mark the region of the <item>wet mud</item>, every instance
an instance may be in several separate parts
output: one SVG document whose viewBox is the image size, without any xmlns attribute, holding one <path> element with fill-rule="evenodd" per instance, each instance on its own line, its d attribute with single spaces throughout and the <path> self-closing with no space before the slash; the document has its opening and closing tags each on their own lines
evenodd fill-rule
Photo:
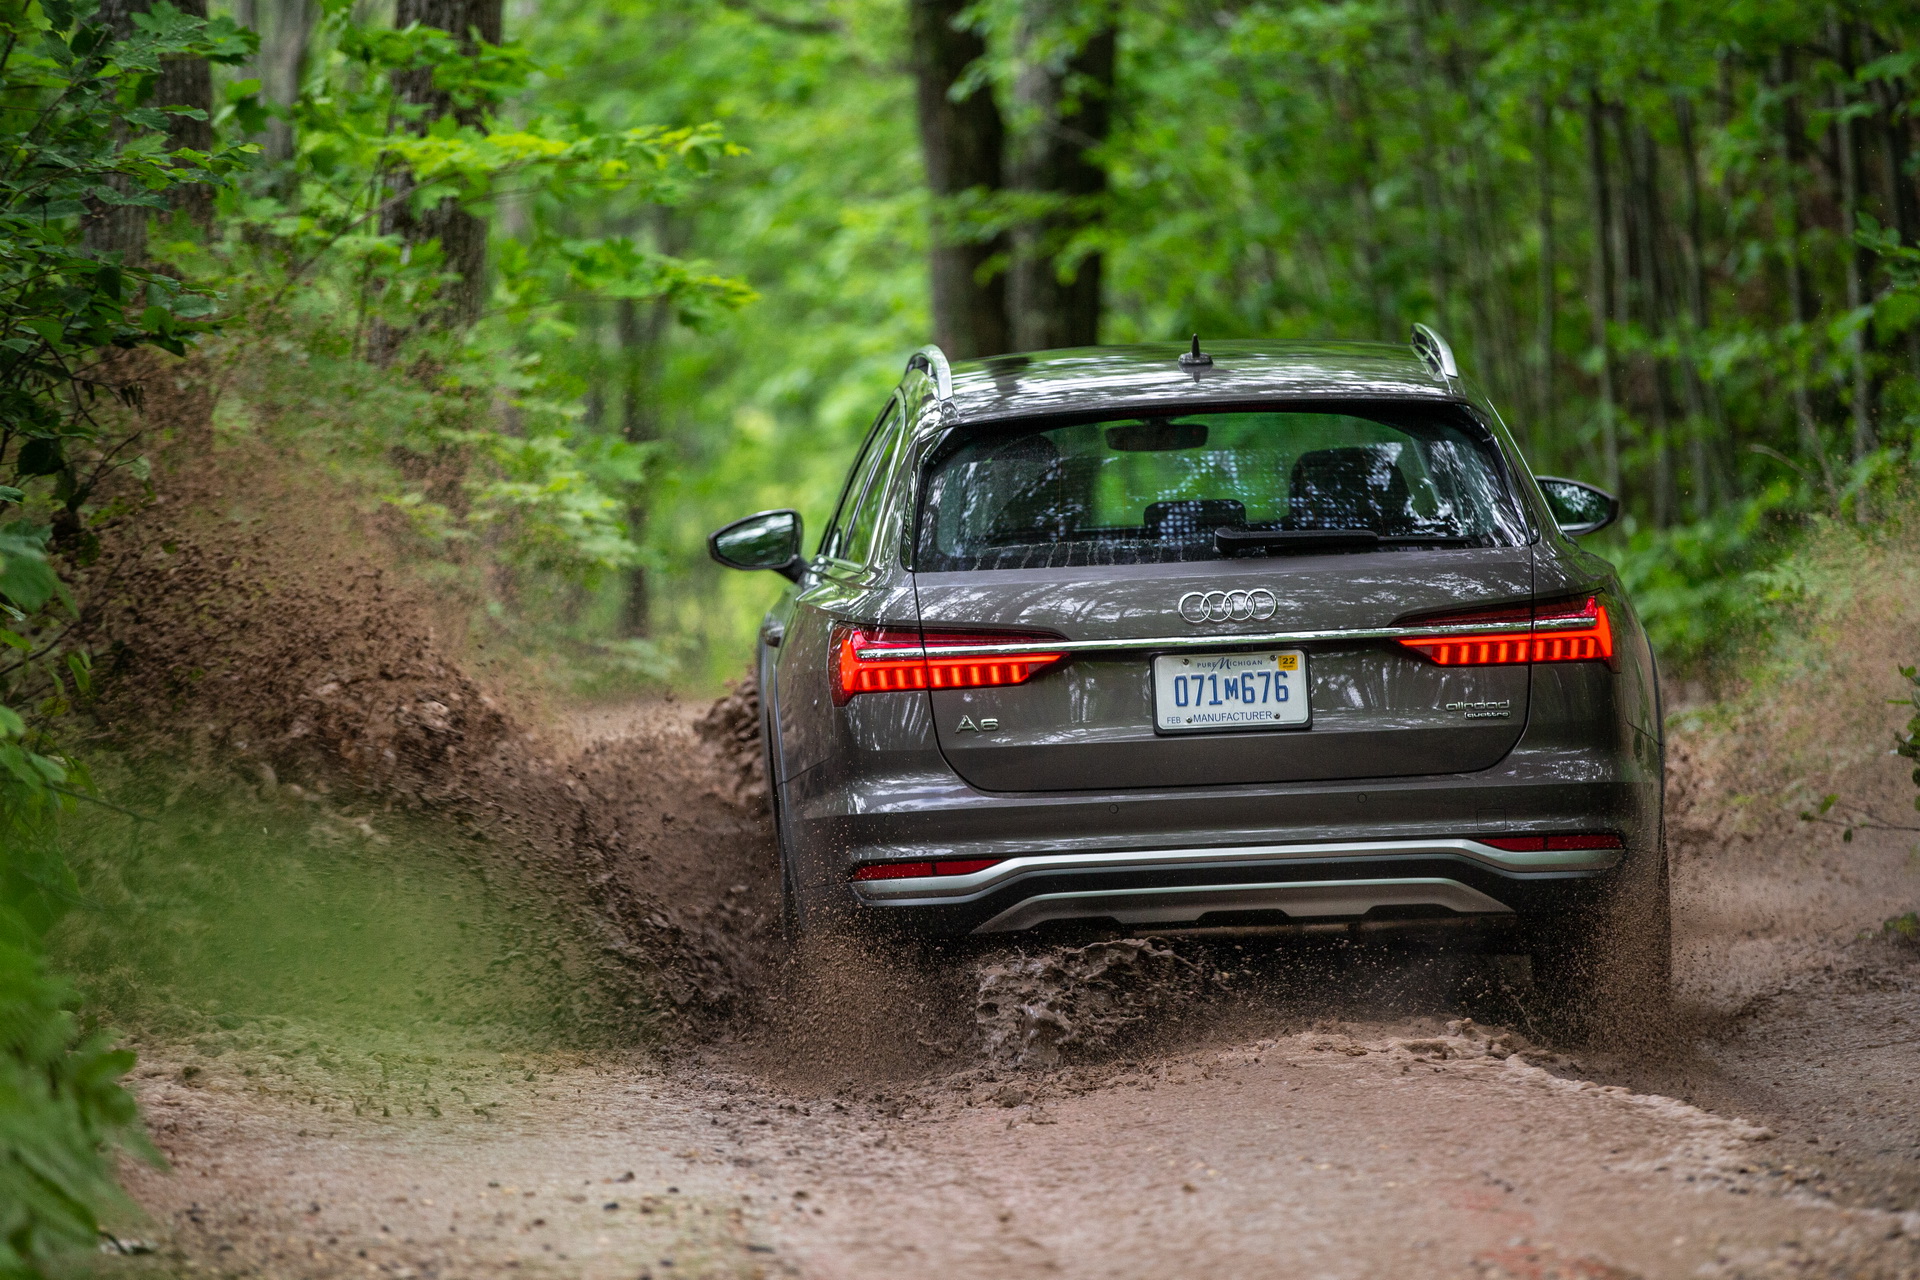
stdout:
<svg viewBox="0 0 1920 1280">
<path fill-rule="evenodd" d="M 458 858 L 567 942 L 593 1038 L 504 1041 L 486 1029 L 229 1026 L 219 1017 L 139 1032 L 141 1094 L 170 1170 L 127 1169 L 147 1218 L 115 1228 L 141 1247 L 100 1261 L 121 1274 L 309 1276 L 1377 1276 L 1920 1276 L 1920 950 L 1880 932 L 1880 921 L 1920 905 L 1920 861 L 1904 836 L 1867 832 L 1849 844 L 1795 819 L 1800 798 L 1842 788 L 1891 810 L 1912 788 L 1869 738 L 1889 718 L 1877 666 L 1891 667 L 1910 602 L 1863 598 L 1831 627 L 1864 639 L 1754 722 L 1737 713 L 1679 731 L 1670 760 L 1676 998 L 1650 1034 L 1562 1042 L 1531 1002 L 1524 973 L 1436 937 L 1314 940 L 1138 938 L 948 951 L 838 942 L 790 955 L 781 944 L 751 689 L 704 707 L 661 700 L 563 714 L 491 682 L 422 596 L 376 576 L 349 550 L 294 574 L 286 532 L 181 519 L 109 546 L 103 583 L 190 578 L 192 609 L 115 613 L 149 591 L 93 592 L 90 618 L 118 642 L 125 703 L 112 709 L 132 778 L 187 725 L 194 769 L 244 781 L 251 804 L 286 810 L 369 858 Z M 168 682 L 192 653 L 205 678 Z"/>
</svg>

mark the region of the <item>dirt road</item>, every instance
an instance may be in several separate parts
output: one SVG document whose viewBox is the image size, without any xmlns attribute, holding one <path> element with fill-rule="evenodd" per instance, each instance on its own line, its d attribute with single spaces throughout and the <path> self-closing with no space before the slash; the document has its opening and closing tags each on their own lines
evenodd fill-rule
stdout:
<svg viewBox="0 0 1920 1280">
<path fill-rule="evenodd" d="M 269 1039 L 143 1044 L 140 1091 L 172 1171 L 130 1170 L 156 1253 L 105 1262 L 111 1272 L 274 1276 L 891 1277 L 1337 1277 L 1920 1276 L 1920 952 L 1861 934 L 1920 892 L 1920 875 L 1901 840 L 1870 836 L 1786 859 L 1690 854 L 1675 868 L 1682 1009 L 1668 1049 L 1654 1055 L 1559 1054 L 1513 1030 L 1474 1024 L 1445 958 L 1401 951 L 1343 954 L 1312 971 L 1272 957 L 1248 957 L 1240 986 L 1132 1041 L 1046 1067 L 986 1051 L 971 992 L 993 972 L 989 957 L 934 975 L 885 958 L 768 1003 L 701 1047 L 654 1054 L 500 1052 L 473 1042 L 291 1043 Z M 674 873 L 723 895 L 743 869 L 721 862 Z M 675 826 L 697 826 L 702 799 L 685 797 Z"/>
<path fill-rule="evenodd" d="M 1842 1208 L 1808 1187 L 1820 1159 L 1769 1131 L 1657 1097 L 1555 1075 L 1475 1033 L 1396 1036 L 1405 1026 L 1266 1038 L 1089 1075 L 906 1092 L 879 1103 L 795 1097 L 705 1072 L 603 1062 L 561 1069 L 503 1100 L 499 1116 L 388 1121 L 250 1103 L 245 1097 L 158 1080 L 147 1093 L 177 1169 L 139 1187 L 185 1255 L 220 1271 L 276 1275 L 498 1275 L 515 1271 L 587 1276 L 1331 1276 L 1912 1275 L 1920 1214 Z"/>
</svg>

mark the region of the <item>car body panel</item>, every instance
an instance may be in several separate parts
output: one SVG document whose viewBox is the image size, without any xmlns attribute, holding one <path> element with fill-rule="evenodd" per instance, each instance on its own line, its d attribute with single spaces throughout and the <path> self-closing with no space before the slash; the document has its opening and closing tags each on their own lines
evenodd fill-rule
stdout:
<svg viewBox="0 0 1920 1280">
<path fill-rule="evenodd" d="M 1487 767 L 1511 749 L 1525 722 L 1528 685 L 1525 667 L 1442 668 L 1388 641 L 1306 645 L 1312 721 L 1300 728 L 1172 736 L 1156 732 L 1150 676 L 1151 644 L 1136 653 L 1080 658 L 1019 686 L 934 692 L 932 699 L 942 749 L 960 776 L 982 789 L 1010 791 L 1165 785 L 1212 785 L 1280 780 L 1402 775 Z M 1235 636 L 1303 630 L 1387 628 L 1408 615 L 1450 608 L 1525 603 L 1531 596 L 1533 556 L 1527 547 L 1371 552 L 1106 567 L 1093 577 L 1083 570 L 1022 570 L 916 575 L 920 619 L 927 628 L 976 624 L 1034 628 L 1070 639 L 1218 638 L 1218 652 L 1233 651 Z M 1250 591 L 1270 589 L 1277 603 L 1271 619 L 1192 624 L 1176 608 L 1186 592 Z M 984 717 L 998 721 L 996 731 L 960 730 Z"/>
<path fill-rule="evenodd" d="M 932 377 L 911 371 L 898 389 L 904 441 L 865 563 L 818 554 L 766 618 L 758 662 L 783 864 L 811 914 L 907 922 L 922 933 L 969 933 L 1032 895 L 1142 890 L 1228 881 L 1140 866 L 1042 877 L 965 904 L 903 907 L 861 897 L 849 877 L 856 866 L 879 861 L 1282 847 L 1571 831 L 1617 831 L 1628 845 L 1621 865 L 1564 870 L 1470 864 L 1440 856 L 1354 860 L 1302 853 L 1272 857 L 1256 879 L 1263 886 L 1402 877 L 1454 881 L 1524 917 L 1574 909 L 1630 867 L 1661 855 L 1661 733 L 1657 676 L 1647 642 L 1610 566 L 1561 535 L 1494 407 L 1461 382 L 1431 374 L 1404 349 L 1377 344 L 1218 344 L 1214 376 L 1178 369 L 1172 347 L 1092 349 L 955 365 L 951 401 L 936 401 Z M 1018 416 L 1375 395 L 1469 404 L 1494 434 L 1533 534 L 1526 547 L 1328 554 L 1067 570 L 914 575 L 909 564 L 915 476 L 952 428 Z M 1613 662 L 1443 669 L 1373 641 L 1305 644 L 1314 691 L 1312 728 L 1164 737 L 1154 735 L 1146 672 L 1153 647 L 1076 659 L 1027 685 L 981 690 L 864 694 L 834 705 L 831 633 L 834 622 L 1021 627 L 1073 638 L 1214 635 L 1230 650 L 1240 637 L 1303 627 L 1378 627 L 1430 609 L 1587 593 L 1607 595 L 1618 647 Z M 1256 585 L 1275 591 L 1274 618 L 1194 627 L 1173 608 L 1183 590 Z M 1469 721 L 1448 703 L 1504 701 L 1513 717 Z M 996 734 L 958 731 L 960 716 L 999 721 Z M 991 616 L 983 618 L 977 577 L 995 578 Z"/>
</svg>

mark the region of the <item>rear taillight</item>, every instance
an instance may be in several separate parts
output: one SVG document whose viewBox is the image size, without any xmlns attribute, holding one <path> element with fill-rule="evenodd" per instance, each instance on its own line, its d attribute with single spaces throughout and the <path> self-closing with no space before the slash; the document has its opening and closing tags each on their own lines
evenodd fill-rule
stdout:
<svg viewBox="0 0 1920 1280">
<path fill-rule="evenodd" d="M 862 866 L 853 871 L 852 880 L 867 881 L 938 876 L 954 876 L 970 874 L 998 864 L 1004 859 L 966 859 L 956 860 L 875 863 Z"/>
<path fill-rule="evenodd" d="M 1438 664 L 1451 666 L 1612 660 L 1614 650 L 1612 628 L 1605 603 L 1596 595 L 1581 600 L 1536 605 L 1532 608 L 1507 606 L 1494 609 L 1419 619 L 1414 625 L 1445 633 L 1399 638 L 1399 643 Z"/>
<path fill-rule="evenodd" d="M 1011 655 L 967 653 L 969 649 L 1016 644 L 1044 643 L 1057 637 L 982 633 L 898 630 L 840 624 L 834 628 L 835 671 L 834 700 L 839 705 L 862 693 L 930 689 L 957 689 L 1017 685 L 1067 658 L 1065 651 L 1043 651 Z"/>
<path fill-rule="evenodd" d="M 1479 843 L 1510 852 L 1531 852 L 1612 849 L 1625 849 L 1624 840 L 1620 835 L 1613 833 L 1563 834 L 1519 836 L 1487 836 L 1473 837 Z"/>
</svg>

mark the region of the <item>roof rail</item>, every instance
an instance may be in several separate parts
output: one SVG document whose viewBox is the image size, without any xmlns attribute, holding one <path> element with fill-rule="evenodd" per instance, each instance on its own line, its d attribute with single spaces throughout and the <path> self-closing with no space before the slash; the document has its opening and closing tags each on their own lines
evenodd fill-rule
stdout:
<svg viewBox="0 0 1920 1280">
<path fill-rule="evenodd" d="M 906 366 L 907 371 L 922 369 L 931 377 L 935 384 L 937 401 L 944 405 L 952 400 L 953 392 L 950 366 L 944 351 L 936 344 L 929 344 L 916 351 L 909 359 Z"/>
<path fill-rule="evenodd" d="M 1415 323 L 1412 327 L 1410 344 L 1415 352 L 1434 373 L 1450 381 L 1459 378 L 1459 372 L 1451 347 L 1435 331 L 1423 324 Z"/>
</svg>

